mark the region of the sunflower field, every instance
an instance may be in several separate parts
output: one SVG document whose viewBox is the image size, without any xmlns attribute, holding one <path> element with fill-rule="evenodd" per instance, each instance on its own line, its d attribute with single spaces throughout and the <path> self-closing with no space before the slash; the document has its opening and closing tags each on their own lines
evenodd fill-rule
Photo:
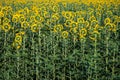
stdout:
<svg viewBox="0 0 120 80">
<path fill-rule="evenodd" d="M 1 0 L 0 3 L 0 80 L 120 80 L 120 1 L 118 0 L 70 0 L 13 0 Z"/>
</svg>

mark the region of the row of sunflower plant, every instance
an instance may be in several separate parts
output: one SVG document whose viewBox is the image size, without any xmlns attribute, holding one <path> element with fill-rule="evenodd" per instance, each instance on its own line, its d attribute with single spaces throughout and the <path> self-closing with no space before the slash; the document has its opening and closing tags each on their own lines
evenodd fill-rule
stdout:
<svg viewBox="0 0 120 80">
<path fill-rule="evenodd" d="M 120 5 L 116 3 L 108 3 L 110 4 L 105 3 L 101 3 L 91 4 L 93 3 L 86 4 L 82 2 L 71 2 L 73 3 L 65 2 L 61 2 L 57 3 L 53 1 L 47 2 L 36 2 L 32 1 L 22 2 L 17 2 L 13 1 L 12 3 L 8 3 L 2 2 L 2 5 L 0 5 L 0 80 L 58 80 L 120 80 L 120 67 L 119 69 L 120 63 L 119 64 L 120 56 L 119 52 L 120 30 Z"/>
</svg>

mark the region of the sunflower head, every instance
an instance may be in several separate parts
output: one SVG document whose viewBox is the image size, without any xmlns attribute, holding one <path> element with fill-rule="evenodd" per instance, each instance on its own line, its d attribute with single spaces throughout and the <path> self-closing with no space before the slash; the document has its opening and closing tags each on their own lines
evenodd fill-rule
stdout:
<svg viewBox="0 0 120 80">
<path fill-rule="evenodd" d="M 66 20 L 64 24 L 66 27 L 72 27 L 70 25 L 72 21 L 70 20 Z"/>
<path fill-rule="evenodd" d="M 79 23 L 84 23 L 84 21 L 85 23 L 84 18 L 78 18 L 77 21 Z"/>
<path fill-rule="evenodd" d="M 91 21 L 95 20 L 96 22 L 96 20 L 95 16 L 91 16 L 89 19 L 89 21 Z"/>
<path fill-rule="evenodd" d="M 78 23 L 73 21 L 69 24 L 71 25 L 69 26 L 73 28 L 78 26 Z"/>
<path fill-rule="evenodd" d="M 17 34 L 16 34 L 15 38 L 15 42 L 21 43 L 22 41 L 22 36 Z"/>
<path fill-rule="evenodd" d="M 13 15 L 12 20 L 12 22 L 17 23 L 19 20 L 19 15 L 17 14 L 15 15 Z"/>
<path fill-rule="evenodd" d="M 37 24 L 33 24 L 31 27 L 31 31 L 34 32 L 38 32 L 39 30 L 39 26 L 38 28 Z"/>
<path fill-rule="evenodd" d="M 8 32 L 11 28 L 11 26 L 7 23 L 5 24 L 3 24 L 2 29 L 3 30 L 6 32 Z"/>
<path fill-rule="evenodd" d="M 105 25 L 105 29 L 109 31 L 110 31 L 114 28 L 113 27 L 112 23 L 108 23 Z"/>
<path fill-rule="evenodd" d="M 104 21 L 104 24 L 110 23 L 111 22 L 110 18 L 106 18 Z"/>
<path fill-rule="evenodd" d="M 24 15 L 20 15 L 19 21 L 20 23 L 25 21 L 26 19 Z"/>
<path fill-rule="evenodd" d="M 61 32 L 63 29 L 63 25 L 59 24 L 57 25 L 55 25 L 54 28 L 54 32 Z"/>
<path fill-rule="evenodd" d="M 79 36 L 81 36 L 85 37 L 87 34 L 87 30 L 84 28 L 82 28 L 79 32 Z"/>
<path fill-rule="evenodd" d="M 69 33 L 67 31 L 63 31 L 62 34 L 63 39 L 64 38 L 68 38 Z"/>
<path fill-rule="evenodd" d="M 25 29 L 28 28 L 29 24 L 27 21 L 25 21 L 21 23 L 21 27 Z"/>
<path fill-rule="evenodd" d="M 5 23 L 5 24 L 10 22 L 10 20 L 8 18 L 4 18 L 3 23 Z"/>
<path fill-rule="evenodd" d="M 1 10 L 0 13 L 0 18 L 4 17 L 4 14 Z"/>
<path fill-rule="evenodd" d="M 21 43 L 17 42 L 13 42 L 12 46 L 16 49 L 20 49 L 21 45 Z"/>
</svg>

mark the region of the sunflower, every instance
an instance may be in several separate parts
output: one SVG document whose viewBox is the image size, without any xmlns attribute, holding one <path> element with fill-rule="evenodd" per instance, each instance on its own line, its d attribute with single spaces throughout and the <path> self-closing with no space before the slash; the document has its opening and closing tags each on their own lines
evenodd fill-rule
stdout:
<svg viewBox="0 0 120 80">
<path fill-rule="evenodd" d="M 16 36 L 21 36 L 25 34 L 25 32 L 23 31 L 19 31 L 21 32 L 16 33 Z"/>
<path fill-rule="evenodd" d="M 69 24 L 71 25 L 69 26 L 73 28 L 78 26 L 78 23 L 73 21 Z"/>
<path fill-rule="evenodd" d="M 110 31 L 114 28 L 113 27 L 112 23 L 107 23 L 105 26 L 106 29 Z"/>
<path fill-rule="evenodd" d="M 63 15 L 65 18 L 69 20 L 73 20 L 74 16 L 72 12 L 68 11 L 66 11 Z"/>
<path fill-rule="evenodd" d="M 30 20 L 31 22 L 35 22 L 36 20 L 35 21 L 35 16 L 30 16 Z"/>
<path fill-rule="evenodd" d="M 4 14 L 1 10 L 0 13 L 0 18 L 4 17 Z"/>
<path fill-rule="evenodd" d="M 39 30 L 39 26 L 38 28 L 37 24 L 33 24 L 31 27 L 31 31 L 34 32 L 38 32 Z"/>
<path fill-rule="evenodd" d="M 89 22 L 88 21 L 84 21 L 86 22 L 84 23 L 86 28 L 90 27 L 89 26 Z"/>
<path fill-rule="evenodd" d="M 104 24 L 110 23 L 111 22 L 110 18 L 106 18 L 104 21 Z"/>
<path fill-rule="evenodd" d="M 55 12 L 59 12 L 60 10 L 59 6 L 58 5 L 54 5 L 52 8 L 52 11 Z"/>
<path fill-rule="evenodd" d="M 83 37 L 87 35 L 87 30 L 84 28 L 82 28 L 79 33 L 79 37 L 80 35 L 82 37 L 83 35 Z"/>
<path fill-rule="evenodd" d="M 25 21 L 26 19 L 24 15 L 20 15 L 19 20 L 20 23 Z"/>
<path fill-rule="evenodd" d="M 20 49 L 21 45 L 21 43 L 17 42 L 13 42 L 12 46 L 17 49 Z"/>
<path fill-rule="evenodd" d="M 112 26 L 113 26 L 111 30 L 114 32 L 116 32 L 117 28 L 115 24 L 112 24 Z"/>
<path fill-rule="evenodd" d="M 15 42 L 21 43 L 22 41 L 22 36 L 17 34 L 16 33 Z"/>
<path fill-rule="evenodd" d="M 44 18 L 50 18 L 50 13 L 47 11 L 42 12 L 45 14 L 43 14 Z"/>
<path fill-rule="evenodd" d="M 94 27 L 98 24 L 98 21 L 94 20 L 92 21 L 91 22 L 91 27 L 95 28 Z"/>
<path fill-rule="evenodd" d="M 11 26 L 7 23 L 5 24 L 3 24 L 2 29 L 6 32 L 8 32 L 11 28 Z"/>
<path fill-rule="evenodd" d="M 26 21 L 25 21 L 21 23 L 21 27 L 25 29 L 29 27 L 29 23 Z"/>
<path fill-rule="evenodd" d="M 43 22 L 44 20 L 44 18 L 38 15 L 36 15 L 35 18 L 35 20 L 39 22 Z"/>
<path fill-rule="evenodd" d="M 78 31 L 77 32 L 78 28 L 79 27 L 73 27 L 75 28 L 70 28 L 70 32 L 73 33 L 77 33 Z"/>
<path fill-rule="evenodd" d="M 98 37 L 100 34 L 97 30 L 94 30 L 89 37 L 91 40 L 96 41 Z"/>
<path fill-rule="evenodd" d="M 19 15 L 13 15 L 12 20 L 12 22 L 17 23 L 19 19 Z"/>
<path fill-rule="evenodd" d="M 66 20 L 64 24 L 66 27 L 70 27 L 70 25 L 72 21 L 73 20 Z"/>
<path fill-rule="evenodd" d="M 78 18 L 77 21 L 79 23 L 84 23 L 84 21 L 85 23 L 84 18 Z"/>
<path fill-rule="evenodd" d="M 97 19 L 93 16 L 92 15 L 89 19 L 89 21 L 92 21 Z"/>
<path fill-rule="evenodd" d="M 59 24 L 57 25 L 55 25 L 54 28 L 54 32 L 59 32 L 63 30 L 63 25 Z"/>
<path fill-rule="evenodd" d="M 68 38 L 68 34 L 70 34 L 66 31 L 63 31 L 62 34 L 63 39 L 64 38 Z"/>
<path fill-rule="evenodd" d="M 51 18 L 54 23 L 56 21 L 59 20 L 60 17 L 58 13 L 54 13 L 52 16 L 52 18 Z"/>
<path fill-rule="evenodd" d="M 3 24 L 4 22 L 5 24 L 10 22 L 11 21 L 7 18 L 4 18 L 3 20 Z"/>
</svg>

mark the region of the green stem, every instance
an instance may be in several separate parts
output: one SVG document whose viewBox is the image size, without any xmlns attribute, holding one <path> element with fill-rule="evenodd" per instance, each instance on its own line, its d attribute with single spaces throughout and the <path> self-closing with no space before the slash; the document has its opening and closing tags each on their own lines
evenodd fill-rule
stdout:
<svg viewBox="0 0 120 80">
<path fill-rule="evenodd" d="M 97 80 L 97 67 L 96 63 L 97 51 L 97 35 L 95 33 L 95 37 L 96 39 L 94 45 L 95 49 L 94 50 L 94 55 L 95 61 L 94 59 L 95 69 L 95 80 Z"/>
</svg>

